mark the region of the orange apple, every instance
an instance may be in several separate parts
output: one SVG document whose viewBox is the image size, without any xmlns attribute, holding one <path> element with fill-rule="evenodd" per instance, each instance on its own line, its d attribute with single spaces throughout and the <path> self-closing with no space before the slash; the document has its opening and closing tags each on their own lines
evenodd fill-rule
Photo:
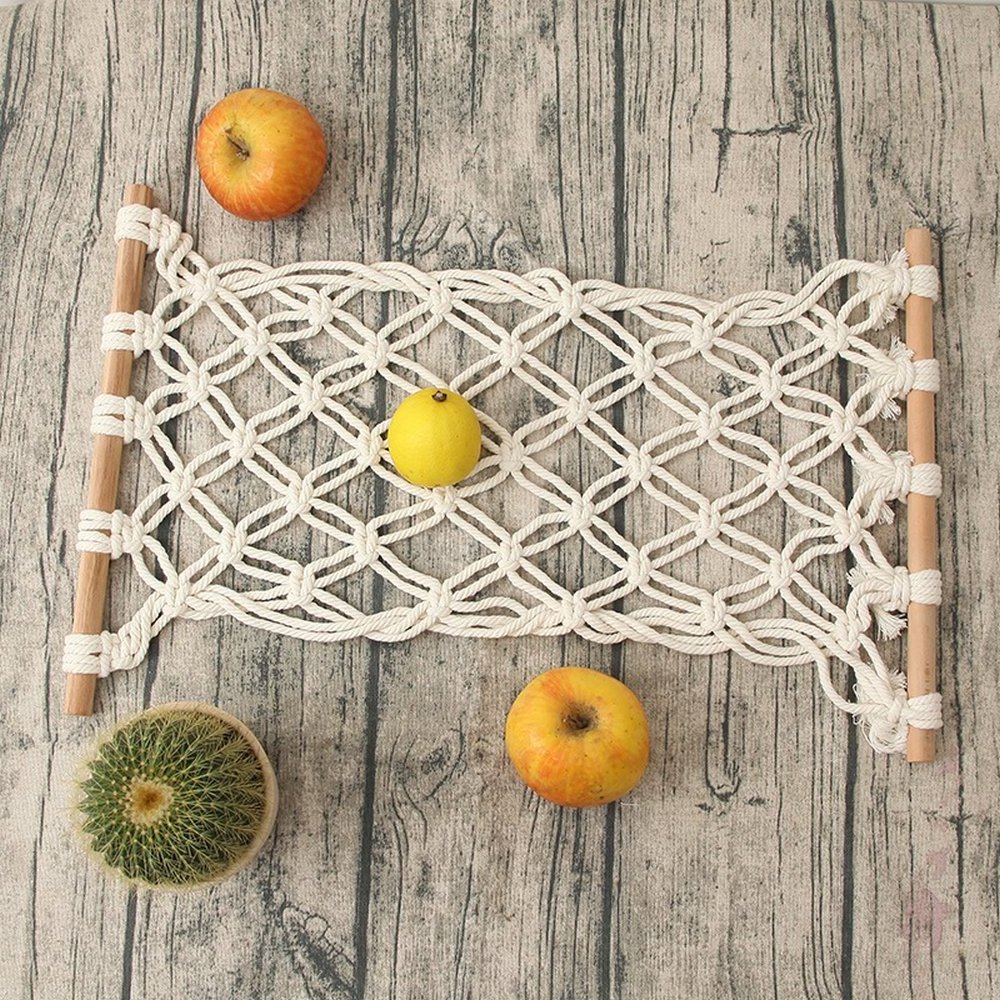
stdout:
<svg viewBox="0 0 1000 1000">
<path fill-rule="evenodd" d="M 505 735 L 506 749 L 521 779 L 538 794 L 560 805 L 580 807 L 604 804 L 622 797 L 636 785 L 648 764 L 649 736 L 646 715 L 635 693 L 614 677 L 585 667 L 569 666 L 549 670 L 532 680 L 516 698 L 507 716 Z"/>
<path fill-rule="evenodd" d="M 254 88 L 234 92 L 225 97 L 210 110 L 199 127 L 196 143 L 196 156 L 201 176 L 209 192 L 222 207 L 240 217 L 252 220 L 269 220 L 290 214 L 301 208 L 316 190 L 324 172 L 327 152 L 326 141 L 319 124 L 307 108 L 289 96 L 271 90 Z"/>
</svg>

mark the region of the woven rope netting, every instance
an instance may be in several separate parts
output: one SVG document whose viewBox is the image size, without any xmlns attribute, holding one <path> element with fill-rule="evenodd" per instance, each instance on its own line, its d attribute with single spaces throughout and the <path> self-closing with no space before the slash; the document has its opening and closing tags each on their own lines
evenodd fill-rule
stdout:
<svg viewBox="0 0 1000 1000">
<path fill-rule="evenodd" d="M 151 641 L 173 618 L 227 616 L 284 635 L 327 641 L 357 637 L 399 642 L 429 630 L 469 638 L 576 633 L 595 642 L 650 641 L 693 655 L 729 652 L 746 661 L 775 667 L 812 664 L 828 699 L 860 720 L 877 750 L 899 751 L 908 725 L 940 726 L 939 695 L 907 699 L 903 673 L 888 668 L 874 640 L 899 634 L 907 601 L 940 602 L 940 575 L 909 572 L 887 559 L 877 539 L 893 516 L 890 503 L 911 493 L 939 494 L 940 470 L 881 444 L 876 434 L 910 388 L 937 390 L 936 362 L 918 361 L 884 330 L 910 291 L 936 298 L 935 269 L 908 266 L 902 252 L 885 265 L 844 260 L 826 267 L 795 293 L 753 292 L 721 301 L 589 280 L 572 282 L 558 272 L 422 271 L 404 264 L 296 263 L 276 268 L 245 259 L 209 266 L 178 223 L 155 209 L 130 205 L 119 216 L 118 237 L 142 240 L 154 254 L 162 295 L 151 310 L 107 316 L 102 347 L 148 356 L 141 394 L 97 397 L 92 430 L 137 443 L 148 463 L 132 480 L 130 510 L 82 512 L 79 548 L 127 558 L 144 589 L 131 618 L 115 632 L 67 637 L 66 670 L 103 675 L 141 662 Z M 450 385 L 475 405 L 483 427 L 483 456 L 474 474 L 456 487 L 430 490 L 412 486 L 395 473 L 384 442 L 390 414 L 406 394 L 428 385 Z M 841 694 L 830 675 L 834 660 L 852 668 L 854 698 Z"/>
</svg>

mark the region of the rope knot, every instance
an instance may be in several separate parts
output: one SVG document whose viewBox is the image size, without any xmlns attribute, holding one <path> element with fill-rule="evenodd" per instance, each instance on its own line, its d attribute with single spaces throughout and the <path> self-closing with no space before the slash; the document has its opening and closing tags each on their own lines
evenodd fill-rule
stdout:
<svg viewBox="0 0 1000 1000">
<path fill-rule="evenodd" d="M 315 573 L 311 565 L 304 565 L 295 563 L 289 573 L 287 583 L 287 587 L 289 598 L 293 605 L 300 607 L 305 607 L 313 601 L 317 587 L 317 581 Z"/>
<path fill-rule="evenodd" d="M 194 472 L 188 467 L 171 469 L 164 476 L 171 499 L 177 504 L 186 504 L 194 493 L 196 480 Z"/>
<path fill-rule="evenodd" d="M 112 559 L 117 559 L 125 554 L 135 556 L 142 552 L 145 542 L 145 527 L 141 520 L 136 520 L 135 516 L 127 514 L 120 510 L 116 510 L 111 513 L 109 541 Z"/>
<path fill-rule="evenodd" d="M 700 601 L 701 609 L 701 629 L 706 634 L 713 634 L 718 631 L 724 629 L 726 620 L 727 608 L 724 597 L 718 593 L 707 593 L 702 596 Z"/>
<path fill-rule="evenodd" d="M 699 508 L 694 528 L 694 535 L 703 542 L 710 542 L 719 536 L 723 522 L 721 514 L 717 508 L 703 506 Z"/>
<path fill-rule="evenodd" d="M 632 373 L 635 380 L 642 385 L 651 381 L 657 372 L 659 365 L 651 344 L 645 343 L 641 352 L 637 352 L 633 355 L 632 364 Z"/>
<path fill-rule="evenodd" d="M 510 371 L 519 366 L 526 352 L 526 345 L 518 338 L 512 335 L 502 339 L 498 344 L 496 350 L 497 360 L 505 371 Z"/>
<path fill-rule="evenodd" d="M 575 530 L 581 530 L 585 528 L 589 528 L 593 521 L 596 511 L 593 501 L 583 497 L 575 497 L 568 512 L 571 527 Z"/>
<path fill-rule="evenodd" d="M 356 457 L 356 463 L 359 469 L 369 469 L 380 463 L 383 450 L 384 441 L 380 435 L 373 433 L 371 429 L 365 426 L 361 426 L 357 429 L 354 444 L 354 449 Z"/>
<path fill-rule="evenodd" d="M 525 455 L 525 449 L 522 441 L 516 438 L 506 438 L 500 444 L 498 450 L 498 468 L 503 473 L 509 475 L 520 469 L 524 465 Z"/>
<path fill-rule="evenodd" d="M 846 658 L 850 659 L 851 655 L 857 651 L 861 643 L 862 629 L 858 622 L 850 621 L 843 617 L 833 624 L 829 633 L 831 641 L 841 654 L 847 654 Z"/>
<path fill-rule="evenodd" d="M 857 544 L 864 535 L 864 526 L 859 516 L 844 509 L 840 509 L 835 512 L 832 518 L 833 537 L 837 544 L 846 548 Z"/>
<path fill-rule="evenodd" d="M 251 321 L 241 330 L 241 341 L 244 353 L 250 358 L 259 359 L 268 354 L 270 349 L 270 336 L 267 330 L 255 321 Z"/>
<path fill-rule="evenodd" d="M 784 381 L 778 372 L 772 369 L 767 369 L 759 372 L 758 383 L 758 391 L 762 399 L 770 405 L 782 398 L 784 387 Z"/>
<path fill-rule="evenodd" d="M 133 344 L 133 351 L 136 357 L 147 351 L 151 353 L 159 351 L 163 344 L 165 333 L 165 322 L 161 317 L 152 315 L 141 311 L 137 311 L 133 313 L 134 329 L 132 336 Z"/>
<path fill-rule="evenodd" d="M 156 422 L 156 416 L 150 408 L 132 396 L 124 397 L 122 429 L 125 443 L 133 441 L 145 441 L 151 439 Z"/>
<path fill-rule="evenodd" d="M 164 583 L 164 600 L 167 606 L 175 612 L 185 607 L 191 595 L 192 589 L 190 581 L 181 577 L 177 577 Z"/>
<path fill-rule="evenodd" d="M 898 499 L 904 497 L 910 492 L 913 467 L 912 455 L 906 451 L 894 451 L 888 455 L 888 461 L 881 465 L 881 470 L 885 473 L 886 499 Z"/>
<path fill-rule="evenodd" d="M 793 580 L 795 573 L 794 564 L 786 554 L 774 551 L 770 558 L 768 568 L 768 584 L 776 593 L 784 590 Z"/>
<path fill-rule="evenodd" d="M 702 444 L 717 440 L 721 433 L 723 423 L 723 419 L 720 412 L 713 408 L 699 410 L 694 421 L 695 430 L 698 441 Z"/>
<path fill-rule="evenodd" d="M 103 351 L 120 350 L 130 351 L 138 358 L 144 351 L 158 351 L 162 345 L 165 333 L 165 324 L 162 318 L 140 311 L 132 313 L 115 312 L 105 315 L 102 325 L 101 347 Z"/>
<path fill-rule="evenodd" d="M 632 482 L 638 484 L 647 482 L 651 477 L 654 464 L 651 456 L 645 449 L 628 453 L 625 462 L 625 467 Z"/>
<path fill-rule="evenodd" d="M 312 483 L 307 480 L 298 480 L 288 484 L 285 497 L 286 505 L 286 511 L 294 517 L 300 517 L 310 509 L 314 495 L 314 489 Z"/>
<path fill-rule="evenodd" d="M 187 373 L 183 380 L 185 391 L 189 399 L 193 404 L 200 405 L 208 400 L 210 393 L 209 388 L 212 381 L 208 371 L 200 367 Z"/>
<path fill-rule="evenodd" d="M 436 624 L 450 612 L 453 595 L 449 587 L 437 579 L 431 579 L 427 585 L 427 594 L 423 608 L 424 615 L 430 624 Z"/>
<path fill-rule="evenodd" d="M 713 324 L 704 317 L 699 316 L 691 322 L 689 338 L 690 346 L 697 351 L 702 352 L 709 350 L 712 346 L 716 338 L 717 332 Z"/>
<path fill-rule="evenodd" d="M 905 622 L 896 612 L 905 611 L 910 601 L 910 575 L 905 567 L 888 567 L 871 564 L 860 564 L 852 569 L 847 576 L 852 589 L 848 604 L 848 614 L 852 612 L 866 630 L 870 627 L 873 615 L 878 627 L 879 635 L 884 638 L 895 638 L 903 629 Z"/>
<path fill-rule="evenodd" d="M 835 446 L 840 447 L 854 436 L 856 425 L 856 417 L 849 412 L 831 407 L 827 416 L 827 420 L 829 425 L 828 434 L 830 440 Z"/>
<path fill-rule="evenodd" d="M 568 629 L 575 630 L 580 628 L 586 621 L 588 610 L 587 599 L 577 594 L 568 594 L 563 597 L 560 603 L 560 612 L 561 624 Z"/>
<path fill-rule="evenodd" d="M 589 399 L 579 394 L 572 394 L 566 400 L 564 406 L 565 421 L 576 428 L 586 423 L 592 410 L 592 404 Z"/>
<path fill-rule="evenodd" d="M 334 306 L 327 297 L 319 294 L 310 297 L 306 309 L 306 319 L 309 327 L 320 328 L 332 322 L 334 315 Z"/>
<path fill-rule="evenodd" d="M 223 565 L 231 565 L 237 562 L 242 558 L 247 542 L 248 533 L 246 527 L 242 524 L 224 526 L 221 530 L 217 542 L 219 563 Z"/>
<path fill-rule="evenodd" d="M 357 523 L 352 534 L 354 549 L 353 553 L 355 565 L 359 568 L 366 568 L 371 566 L 377 561 L 379 550 L 379 536 L 377 527 L 372 523 Z"/>
<path fill-rule="evenodd" d="M 147 209 L 146 221 L 147 225 L 147 245 L 150 252 L 156 251 L 162 247 L 168 254 L 177 238 L 172 239 L 175 229 L 179 237 L 181 227 L 157 208 Z"/>
<path fill-rule="evenodd" d="M 187 284 L 190 300 L 197 305 L 203 305 L 215 299 L 221 284 L 219 277 L 214 271 L 209 270 L 193 274 Z"/>
<path fill-rule="evenodd" d="M 368 372 L 374 374 L 384 370 L 389 362 L 390 348 L 385 336 L 379 334 L 372 345 L 365 344 L 363 349 L 366 368 Z"/>
<path fill-rule="evenodd" d="M 818 337 L 825 350 L 840 355 L 848 346 L 851 336 L 851 328 L 843 318 L 838 316 L 833 323 L 824 323 L 818 333 Z"/>
<path fill-rule="evenodd" d="M 298 405 L 301 412 L 307 415 L 316 415 L 324 409 L 326 402 L 325 388 L 321 382 L 317 382 L 314 378 L 298 383 L 297 387 Z"/>
<path fill-rule="evenodd" d="M 787 486 L 792 474 L 790 465 L 785 455 L 781 455 L 770 462 L 765 473 L 765 485 L 771 491 L 776 492 Z"/>
<path fill-rule="evenodd" d="M 907 451 L 898 451 L 890 453 L 866 453 L 857 457 L 854 464 L 858 475 L 856 498 L 864 508 L 866 518 L 873 518 L 884 523 L 890 523 L 893 518 L 893 513 L 887 502 L 906 496 L 910 489 L 912 457 Z"/>
<path fill-rule="evenodd" d="M 446 517 L 454 512 L 457 507 L 457 494 L 454 487 L 444 487 L 431 490 L 430 495 L 431 504 L 434 514 L 440 517 Z"/>
<path fill-rule="evenodd" d="M 431 285 L 427 290 L 427 301 L 428 311 L 431 316 L 439 318 L 449 315 L 453 308 L 453 295 L 451 290 L 446 286 L 438 282 Z"/>
<path fill-rule="evenodd" d="M 626 567 L 628 584 L 633 589 L 637 589 L 648 584 L 653 571 L 652 562 L 647 552 L 640 550 L 635 550 L 629 553 L 628 560 Z"/>
<path fill-rule="evenodd" d="M 497 546 L 497 568 L 506 575 L 517 569 L 522 557 L 522 548 L 519 542 L 512 538 L 503 538 Z"/>
<path fill-rule="evenodd" d="M 245 461 L 254 455 L 258 439 L 257 431 L 251 425 L 243 425 L 233 436 L 230 440 L 230 456 L 240 462 Z"/>
<path fill-rule="evenodd" d="M 892 321 L 900 305 L 902 305 L 910 292 L 910 270 L 907 265 L 905 251 L 899 251 L 885 264 L 871 263 L 858 273 L 858 289 L 869 301 L 870 315 L 875 317 L 879 326 L 883 326 Z"/>
<path fill-rule="evenodd" d="M 567 322 L 573 322 L 580 318 L 584 310 L 585 300 L 578 288 L 574 285 L 563 289 L 560 294 L 557 302 L 561 319 Z"/>
</svg>

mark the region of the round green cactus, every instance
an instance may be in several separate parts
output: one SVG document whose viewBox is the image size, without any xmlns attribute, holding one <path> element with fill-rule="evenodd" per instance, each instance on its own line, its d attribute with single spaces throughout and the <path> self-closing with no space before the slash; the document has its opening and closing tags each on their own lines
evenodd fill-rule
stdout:
<svg viewBox="0 0 1000 1000">
<path fill-rule="evenodd" d="M 80 780 L 77 805 L 80 829 L 91 851 L 129 882 L 155 888 L 181 888 L 216 882 L 242 867 L 253 857 L 270 832 L 276 809 L 274 774 L 258 742 L 241 723 L 212 707 L 184 703 L 152 709 L 124 722 L 99 743 Z"/>
</svg>

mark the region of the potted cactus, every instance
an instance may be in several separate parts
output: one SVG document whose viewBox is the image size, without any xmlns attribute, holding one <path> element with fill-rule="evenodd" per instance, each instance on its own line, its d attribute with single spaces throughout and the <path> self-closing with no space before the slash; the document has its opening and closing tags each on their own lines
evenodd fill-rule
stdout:
<svg viewBox="0 0 1000 1000">
<path fill-rule="evenodd" d="M 191 701 L 159 705 L 124 721 L 99 740 L 90 757 L 84 762 L 77 784 L 74 809 L 78 828 L 88 852 L 130 884 L 157 889 L 184 889 L 216 883 L 242 869 L 256 856 L 273 827 L 277 806 L 277 789 L 273 770 L 259 742 L 243 723 L 215 706 Z"/>
</svg>

